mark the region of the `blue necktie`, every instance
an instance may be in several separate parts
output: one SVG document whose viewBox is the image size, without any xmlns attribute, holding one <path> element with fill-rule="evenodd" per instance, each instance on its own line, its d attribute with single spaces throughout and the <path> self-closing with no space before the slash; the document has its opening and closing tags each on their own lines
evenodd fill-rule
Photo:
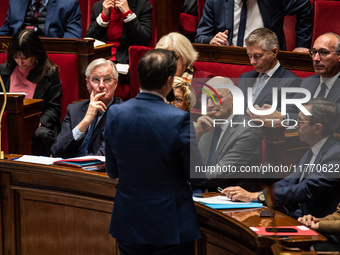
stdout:
<svg viewBox="0 0 340 255">
<path fill-rule="evenodd" d="M 217 126 L 215 129 L 213 140 L 210 151 L 210 154 L 207 163 L 208 166 L 212 164 L 214 160 L 217 147 L 217 146 L 220 136 L 222 130 L 220 126 Z"/>
<path fill-rule="evenodd" d="M 265 81 L 268 76 L 266 73 L 264 73 L 259 75 L 259 79 L 254 93 L 253 94 L 253 103 L 255 103 L 255 101 L 261 92 L 263 88 L 265 85 Z"/>
<path fill-rule="evenodd" d="M 77 156 L 82 156 L 87 155 L 88 147 L 89 143 L 96 125 L 98 118 L 99 114 L 97 114 L 95 118 L 92 122 L 88 129 L 88 131 L 78 151 Z"/>
<path fill-rule="evenodd" d="M 321 88 L 317 96 L 317 97 L 324 98 L 325 98 L 326 92 L 327 87 L 325 83 L 324 82 L 321 84 Z"/>
<path fill-rule="evenodd" d="M 245 30 L 246 26 L 247 10 L 247 0 L 242 0 L 243 4 L 241 11 L 240 21 L 239 26 L 237 42 L 237 46 L 243 47 L 244 41 Z"/>
</svg>

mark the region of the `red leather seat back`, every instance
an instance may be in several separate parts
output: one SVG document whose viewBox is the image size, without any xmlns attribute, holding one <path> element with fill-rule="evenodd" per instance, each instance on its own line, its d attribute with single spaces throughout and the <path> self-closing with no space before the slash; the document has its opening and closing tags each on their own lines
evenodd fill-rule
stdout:
<svg viewBox="0 0 340 255">
<path fill-rule="evenodd" d="M 67 106 L 74 101 L 79 99 L 78 95 L 78 58 L 76 54 L 48 54 L 53 63 L 59 66 L 59 71 L 60 79 L 62 83 L 62 89 L 63 95 L 61 99 L 61 105 L 62 109 L 61 116 L 61 120 L 63 120 L 66 114 Z"/>
</svg>

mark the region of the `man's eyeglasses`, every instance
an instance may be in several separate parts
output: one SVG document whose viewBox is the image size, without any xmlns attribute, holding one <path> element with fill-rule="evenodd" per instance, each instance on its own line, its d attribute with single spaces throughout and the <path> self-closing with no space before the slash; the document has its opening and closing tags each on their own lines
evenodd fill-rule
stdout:
<svg viewBox="0 0 340 255">
<path fill-rule="evenodd" d="M 114 80 L 110 78 L 103 78 L 101 79 L 96 77 L 92 77 L 94 78 L 91 78 L 91 82 L 95 85 L 99 85 L 102 80 L 104 84 L 107 85 L 112 84 L 110 83 Z"/>
<path fill-rule="evenodd" d="M 325 57 L 331 53 L 332 52 L 336 52 L 334 51 L 330 51 L 323 49 L 318 50 L 314 49 L 310 50 L 309 49 L 309 53 L 312 58 L 313 58 L 317 55 L 315 54 L 319 54 L 320 57 Z"/>
<path fill-rule="evenodd" d="M 307 123 L 311 121 L 299 119 L 298 118 L 297 122 L 300 126 L 302 123 Z"/>
<path fill-rule="evenodd" d="M 184 100 L 178 97 L 175 97 L 174 102 L 173 100 L 173 105 L 180 105 Z"/>
</svg>

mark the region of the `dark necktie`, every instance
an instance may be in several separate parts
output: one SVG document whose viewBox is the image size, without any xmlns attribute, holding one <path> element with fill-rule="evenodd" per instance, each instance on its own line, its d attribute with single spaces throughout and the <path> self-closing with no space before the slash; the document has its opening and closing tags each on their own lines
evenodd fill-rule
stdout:
<svg viewBox="0 0 340 255">
<path fill-rule="evenodd" d="M 217 147 L 217 146 L 220 136 L 222 130 L 220 126 L 216 126 L 215 129 L 213 140 L 210 151 L 210 154 L 207 163 L 208 166 L 212 164 L 214 160 Z"/>
<path fill-rule="evenodd" d="M 78 151 L 77 156 L 82 156 L 87 154 L 89 143 L 91 138 L 97 122 L 99 114 L 97 114 L 95 118 L 91 124 L 88 129 L 88 131 Z"/>
<path fill-rule="evenodd" d="M 243 47 L 245 31 L 246 24 L 247 12 L 247 0 L 242 0 L 243 4 L 241 11 L 240 21 L 239 26 L 237 42 L 237 46 Z"/>
<path fill-rule="evenodd" d="M 265 82 L 268 76 L 266 73 L 262 73 L 259 75 L 259 79 L 254 93 L 253 94 L 253 102 L 254 104 L 257 98 L 261 92 L 265 85 Z"/>
<path fill-rule="evenodd" d="M 39 14 L 39 9 L 41 5 L 40 0 L 37 0 L 34 4 L 35 8 L 34 13 L 36 19 Z"/>
<path fill-rule="evenodd" d="M 321 88 L 317 96 L 317 97 L 324 98 L 325 98 L 326 92 L 327 87 L 325 83 L 324 82 L 321 84 Z"/>
<path fill-rule="evenodd" d="M 309 149 L 307 153 L 307 157 L 305 161 L 301 163 L 304 165 L 301 166 L 303 170 L 303 172 L 301 174 L 299 182 L 300 182 L 305 178 L 308 176 L 309 169 L 309 165 L 305 165 L 308 164 L 309 164 L 312 158 L 313 154 L 313 153 L 311 149 Z"/>
</svg>

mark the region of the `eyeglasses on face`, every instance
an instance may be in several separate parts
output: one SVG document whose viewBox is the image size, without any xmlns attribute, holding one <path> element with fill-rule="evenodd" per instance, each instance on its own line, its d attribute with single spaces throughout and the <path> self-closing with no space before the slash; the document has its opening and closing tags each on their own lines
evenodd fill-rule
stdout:
<svg viewBox="0 0 340 255">
<path fill-rule="evenodd" d="M 107 85 L 111 84 L 113 80 L 112 78 L 102 78 L 94 77 L 92 78 L 91 79 L 91 83 L 95 85 L 99 85 L 102 80 L 104 84 Z"/>
<path fill-rule="evenodd" d="M 180 105 L 184 100 L 178 97 L 175 97 L 174 102 L 173 100 L 173 105 Z"/>
<path fill-rule="evenodd" d="M 302 123 L 307 123 L 311 121 L 307 120 L 303 120 L 299 118 L 298 118 L 297 122 L 300 126 Z"/>
<path fill-rule="evenodd" d="M 315 50 L 317 49 L 312 49 L 308 51 L 310 52 L 309 53 L 312 58 L 313 58 L 317 55 L 315 54 L 319 54 L 319 57 L 325 57 L 331 53 L 332 52 L 336 52 L 333 50 L 334 51 L 329 51 L 325 49 Z"/>
</svg>

